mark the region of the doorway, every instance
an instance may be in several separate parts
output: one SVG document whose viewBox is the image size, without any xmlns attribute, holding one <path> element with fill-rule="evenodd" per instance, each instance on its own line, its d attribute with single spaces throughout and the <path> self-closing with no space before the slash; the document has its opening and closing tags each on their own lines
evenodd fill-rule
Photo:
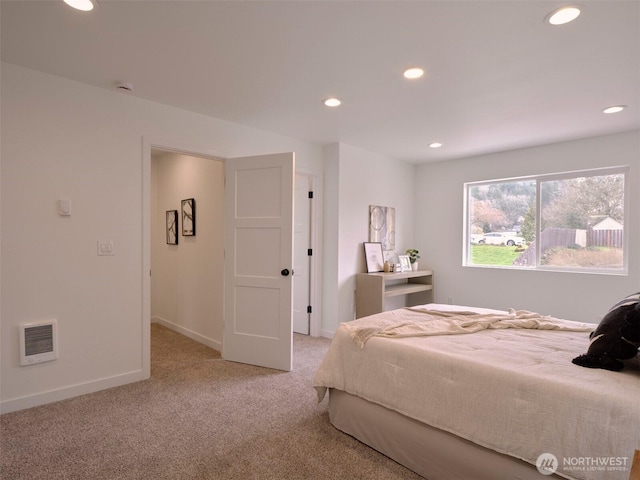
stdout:
<svg viewBox="0 0 640 480">
<path fill-rule="evenodd" d="M 152 211 L 152 192 L 151 165 L 152 151 L 156 154 L 166 152 L 204 159 L 209 162 L 225 164 L 226 157 L 217 152 L 182 146 L 167 142 L 144 138 L 143 143 L 143 268 L 145 272 L 143 278 L 143 302 L 142 311 L 143 319 L 147 319 L 143 325 L 143 367 L 150 375 L 150 330 L 148 322 L 156 312 L 151 312 L 151 249 L 152 239 L 157 242 L 160 237 L 162 246 L 166 248 L 164 226 L 165 216 L 165 207 L 156 206 Z M 183 334 L 222 352 L 222 334 L 201 332 L 190 324 L 184 325 L 174 322 L 173 328 Z M 314 292 L 315 286 L 315 259 L 311 262 L 310 271 L 310 296 L 312 303 L 315 296 Z M 198 223 L 196 238 L 184 239 L 180 234 L 179 245 L 191 245 L 197 243 L 201 237 Z M 215 269 L 222 283 L 219 290 L 224 291 L 224 268 Z M 158 225 L 151 229 L 151 220 L 154 215 L 156 223 L 160 219 L 163 231 L 158 233 Z M 193 295 L 199 288 L 192 282 L 193 289 L 182 289 L 184 294 Z M 183 311 L 190 309 L 193 303 L 186 301 L 177 308 Z M 311 232 L 312 244 L 315 234 L 315 226 L 312 221 Z M 314 335 L 313 314 L 311 320 L 311 335 Z M 311 184 L 315 188 L 315 177 L 310 174 Z M 224 322 L 222 317 L 217 328 L 222 330 Z M 203 213 L 197 208 L 198 203 L 196 199 L 196 212 Z M 186 193 L 184 198 L 191 198 L 191 194 Z M 224 225 L 224 219 L 220 219 L 219 225 Z M 315 219 L 313 206 L 312 208 L 312 219 Z M 173 206 L 171 208 L 177 210 L 181 207 Z M 204 217 L 198 216 L 197 223 Z M 224 190 L 224 181 L 220 190 Z M 224 256 L 224 249 L 220 250 Z M 175 281 L 180 280 L 177 275 Z M 154 295 L 159 294 L 154 291 Z"/>
<path fill-rule="evenodd" d="M 311 324 L 314 317 L 314 297 L 313 293 L 315 264 L 314 250 L 315 244 L 315 202 L 316 179 L 313 175 L 297 172 L 295 176 L 294 205 L 294 266 L 293 287 L 293 332 L 308 335 L 312 332 Z"/>
<path fill-rule="evenodd" d="M 150 207 L 151 239 L 151 321 L 160 324 L 219 351 L 222 346 L 224 273 L 224 232 L 221 227 L 224 223 L 224 162 L 219 159 L 169 151 L 154 148 L 151 152 L 151 203 Z M 184 231 L 183 204 L 195 205 L 194 231 Z M 171 229 L 169 219 L 176 219 L 174 234 Z"/>
</svg>

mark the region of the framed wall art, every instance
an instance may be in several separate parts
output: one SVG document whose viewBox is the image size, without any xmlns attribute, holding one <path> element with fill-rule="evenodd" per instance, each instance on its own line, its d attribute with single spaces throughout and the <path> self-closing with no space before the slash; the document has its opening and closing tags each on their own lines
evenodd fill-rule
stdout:
<svg viewBox="0 0 640 480">
<path fill-rule="evenodd" d="M 166 212 L 166 243 L 170 245 L 178 245 L 178 210 L 171 210 Z"/>
<path fill-rule="evenodd" d="M 191 198 L 189 199 L 181 200 L 182 216 L 182 236 L 196 236 L 196 210 L 195 199 Z"/>
<path fill-rule="evenodd" d="M 369 242 L 380 242 L 386 259 L 390 258 L 394 254 L 395 246 L 395 209 L 392 207 L 369 205 Z"/>
<path fill-rule="evenodd" d="M 377 272 L 383 271 L 384 267 L 384 258 L 382 248 L 382 244 L 379 242 L 364 242 L 364 248 L 366 264 L 368 273 Z"/>
</svg>

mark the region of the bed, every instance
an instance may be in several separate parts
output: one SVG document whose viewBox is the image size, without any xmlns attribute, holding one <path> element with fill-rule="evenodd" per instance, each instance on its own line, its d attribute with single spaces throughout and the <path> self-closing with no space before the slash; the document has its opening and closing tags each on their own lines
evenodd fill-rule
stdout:
<svg viewBox="0 0 640 480">
<path fill-rule="evenodd" d="M 335 427 L 365 443 L 430 480 L 478 480 L 562 478 L 581 480 L 609 479 L 628 480 L 635 449 L 640 448 L 640 359 L 628 360 L 622 373 L 582 368 L 571 363 L 571 359 L 587 351 L 590 333 L 597 325 L 555 319 L 530 312 L 497 310 L 437 304 L 428 305 L 395 310 L 340 324 L 329 349 L 314 377 L 314 383 L 320 402 L 328 395 L 330 421 Z"/>
</svg>

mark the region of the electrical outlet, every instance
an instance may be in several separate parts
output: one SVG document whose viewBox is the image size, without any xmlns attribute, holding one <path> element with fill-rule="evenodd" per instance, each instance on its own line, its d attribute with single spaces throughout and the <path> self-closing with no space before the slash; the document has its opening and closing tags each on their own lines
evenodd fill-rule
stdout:
<svg viewBox="0 0 640 480">
<path fill-rule="evenodd" d="M 453 305 L 454 304 L 454 300 L 453 297 L 448 297 L 448 303 L 449 305 Z"/>
</svg>

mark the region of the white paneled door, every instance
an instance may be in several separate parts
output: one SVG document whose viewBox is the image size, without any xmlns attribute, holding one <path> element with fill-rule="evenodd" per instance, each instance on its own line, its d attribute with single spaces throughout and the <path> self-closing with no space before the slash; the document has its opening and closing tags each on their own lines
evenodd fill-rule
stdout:
<svg viewBox="0 0 640 480">
<path fill-rule="evenodd" d="M 225 223 L 225 296 L 222 356 L 227 360 L 288 371 L 292 370 L 292 306 L 294 153 L 286 153 L 233 159 L 226 160 Z"/>
</svg>

